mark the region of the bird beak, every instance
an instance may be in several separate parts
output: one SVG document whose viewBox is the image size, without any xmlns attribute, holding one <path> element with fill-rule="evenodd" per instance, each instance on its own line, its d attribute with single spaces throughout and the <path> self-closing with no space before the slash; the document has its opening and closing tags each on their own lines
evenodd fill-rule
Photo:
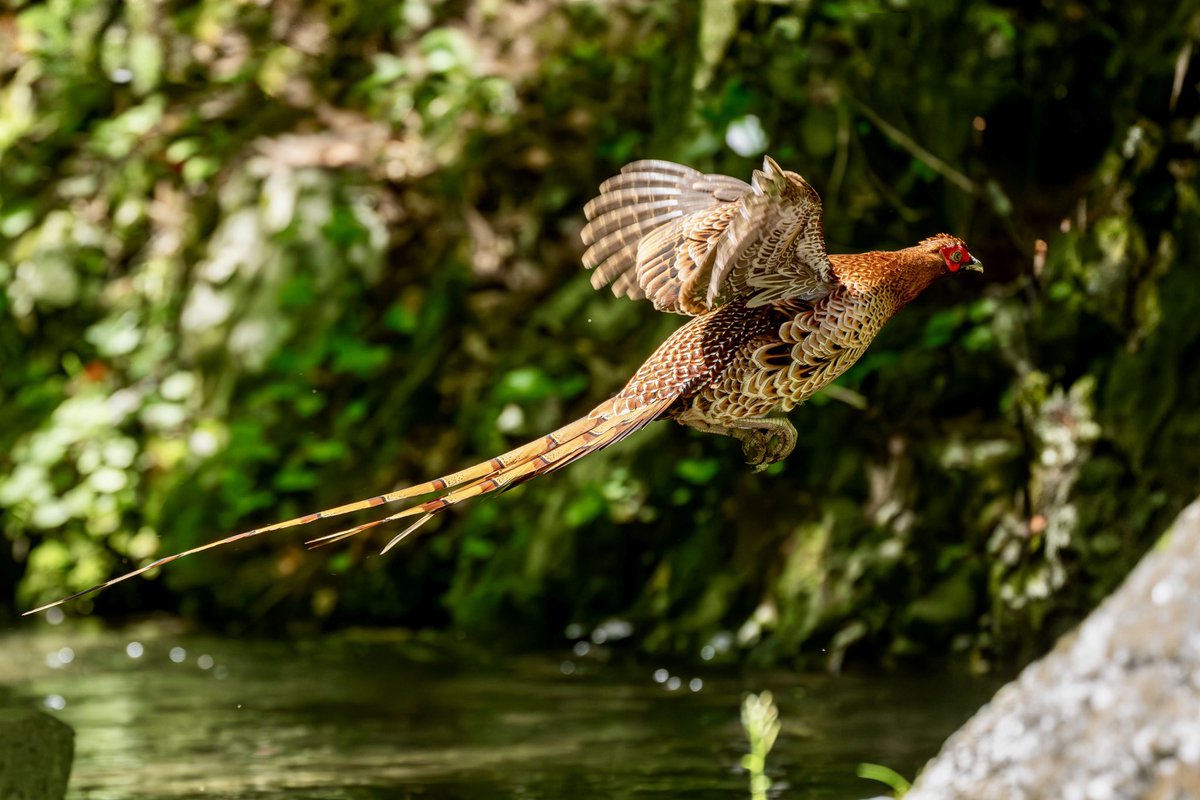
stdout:
<svg viewBox="0 0 1200 800">
<path fill-rule="evenodd" d="M 980 273 L 984 273 L 982 262 L 972 256 L 970 260 L 962 267 L 966 270 L 975 271 Z"/>
</svg>

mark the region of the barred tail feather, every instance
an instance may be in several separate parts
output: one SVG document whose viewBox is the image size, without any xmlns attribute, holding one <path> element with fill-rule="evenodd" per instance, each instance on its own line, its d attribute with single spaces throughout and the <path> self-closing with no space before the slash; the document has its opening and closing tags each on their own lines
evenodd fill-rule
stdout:
<svg viewBox="0 0 1200 800">
<path fill-rule="evenodd" d="M 382 519 L 312 540 L 309 544 L 331 543 L 387 522 L 421 513 L 425 515 L 389 544 L 385 551 L 440 511 L 467 498 L 493 492 L 558 469 L 582 456 L 606 446 L 653 421 L 669 404 L 658 403 L 645 408 L 614 414 L 612 401 L 608 401 L 585 416 L 549 434 L 508 452 L 460 471 L 427 482 L 243 532 L 155 560 L 151 563 L 97 585 L 23 613 L 24 617 L 32 615 L 113 586 L 184 557 L 271 532 L 310 524 L 317 521 L 436 492 L 445 492 L 444 496 Z"/>
<path fill-rule="evenodd" d="M 307 542 L 311 546 L 319 546 L 343 540 L 380 525 L 421 514 L 419 519 L 391 540 L 383 549 L 385 553 L 446 508 L 471 498 L 509 489 L 526 481 L 558 470 L 581 458 L 617 442 L 655 420 L 670 406 L 674 398 L 669 398 L 620 414 L 610 412 L 586 418 L 594 423 L 569 438 L 561 437 L 558 445 L 548 450 L 531 454 L 463 484 L 439 497 L 376 520 L 371 521 Z"/>
</svg>

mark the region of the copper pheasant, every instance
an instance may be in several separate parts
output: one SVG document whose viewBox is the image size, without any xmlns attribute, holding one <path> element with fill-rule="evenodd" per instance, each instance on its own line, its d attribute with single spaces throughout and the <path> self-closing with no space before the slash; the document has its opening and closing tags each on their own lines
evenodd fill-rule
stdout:
<svg viewBox="0 0 1200 800">
<path fill-rule="evenodd" d="M 903 250 L 829 256 L 825 249 L 820 195 L 798 174 L 783 170 L 769 156 L 749 183 L 660 160 L 638 160 L 601 185 L 599 195 L 585 206 L 584 260 L 596 289 L 609 284 L 615 295 L 649 300 L 656 309 L 692 317 L 650 356 L 621 391 L 578 420 L 521 447 L 461 471 L 414 486 L 237 534 L 154 562 L 105 583 L 27 613 L 34 613 L 127 579 L 187 555 L 260 534 L 429 494 L 438 496 L 385 517 L 310 541 L 319 545 L 349 537 L 386 522 L 412 517 L 416 520 L 386 545 L 386 551 L 444 509 L 470 498 L 501 490 L 556 470 L 616 442 L 658 419 L 672 419 L 696 429 L 737 438 L 750 462 L 762 466 L 785 458 L 795 445 L 796 431 L 782 414 L 806 400 L 849 368 L 893 315 L 939 277 L 962 270 L 983 271 L 962 240 L 942 233 Z"/>
</svg>

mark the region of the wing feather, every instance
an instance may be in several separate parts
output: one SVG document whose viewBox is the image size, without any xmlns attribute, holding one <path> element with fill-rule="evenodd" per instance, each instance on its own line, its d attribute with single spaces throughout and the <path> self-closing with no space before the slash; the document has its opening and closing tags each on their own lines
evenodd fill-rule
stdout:
<svg viewBox="0 0 1200 800">
<path fill-rule="evenodd" d="M 684 165 L 658 160 L 634 161 L 601 185 L 600 194 L 584 207 L 588 223 L 581 234 L 586 247 L 583 264 L 594 271 L 591 282 L 596 288 L 609 284 L 616 295 L 650 299 L 658 310 L 689 314 L 701 314 L 737 297 L 747 297 L 749 306 L 790 298 L 814 299 L 827 293 L 835 283 L 823 240 L 821 198 L 800 175 L 784 171 L 768 156 L 761 170 L 755 170 L 750 184 L 728 176 L 705 174 Z"/>
</svg>

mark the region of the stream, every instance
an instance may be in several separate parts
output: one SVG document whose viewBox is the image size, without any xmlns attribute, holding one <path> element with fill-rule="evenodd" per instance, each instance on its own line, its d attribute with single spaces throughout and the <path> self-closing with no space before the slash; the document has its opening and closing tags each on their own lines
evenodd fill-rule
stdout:
<svg viewBox="0 0 1200 800">
<path fill-rule="evenodd" d="M 748 798 L 746 775 L 738 763 L 748 747 L 739 719 L 740 701 L 747 691 L 773 690 L 784 725 L 767 762 L 775 796 L 800 800 L 873 797 L 889 792 L 884 785 L 855 776 L 859 762 L 881 763 L 910 778 L 941 744 L 998 686 L 1000 680 L 915 672 L 834 676 L 629 662 L 605 648 L 526 656 L 489 656 L 446 641 L 385 632 L 349 632 L 330 639 L 258 640 L 199 635 L 166 623 L 115 630 L 38 623 L 0 633 L 0 702 L 35 704 L 74 726 L 77 737 L 69 800 L 182 800 L 194 798 L 321 800 L 496 798 Z"/>
</svg>

